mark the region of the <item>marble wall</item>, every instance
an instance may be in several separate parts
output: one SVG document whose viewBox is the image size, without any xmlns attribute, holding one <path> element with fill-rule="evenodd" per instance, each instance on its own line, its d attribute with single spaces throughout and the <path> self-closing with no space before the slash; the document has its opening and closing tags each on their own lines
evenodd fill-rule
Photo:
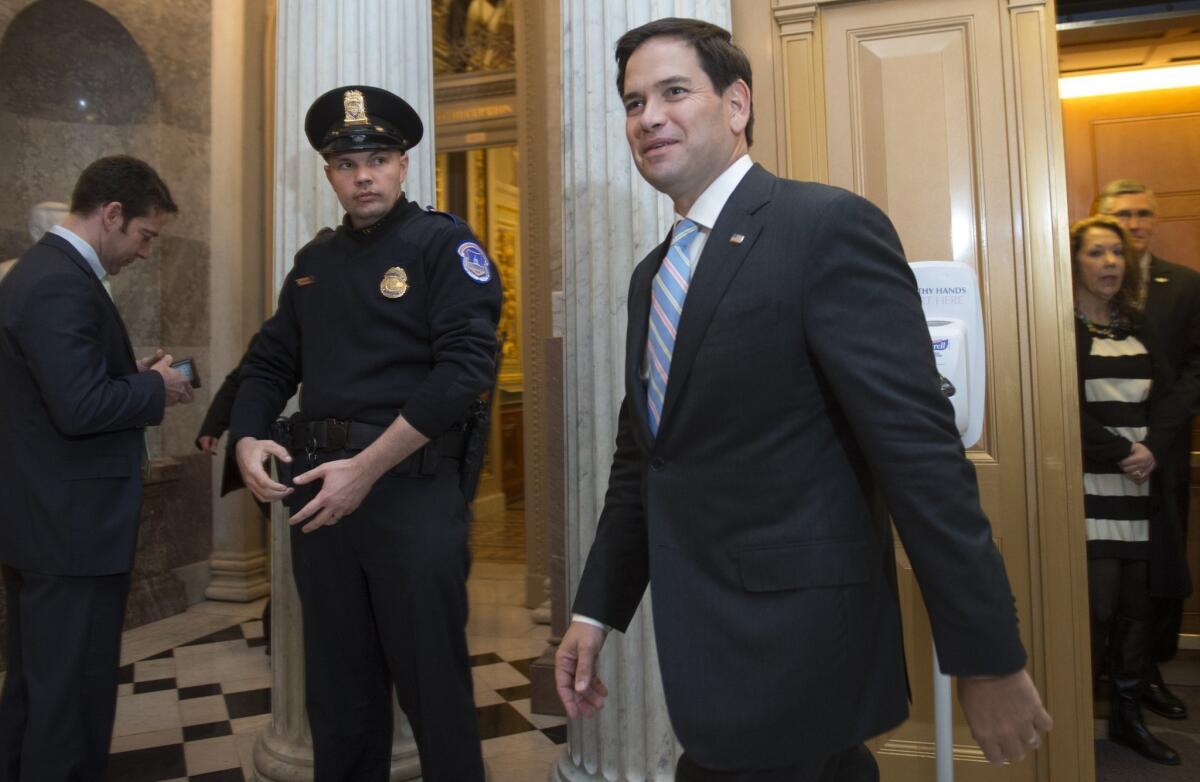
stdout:
<svg viewBox="0 0 1200 782">
<path fill-rule="evenodd" d="M 112 279 L 112 290 L 138 356 L 162 346 L 177 357 L 194 356 L 205 383 L 193 404 L 170 409 L 162 426 L 147 431 L 152 455 L 177 457 L 181 463 L 168 505 L 170 533 L 156 559 L 174 569 L 206 562 L 212 549 L 213 499 L 210 457 L 197 454 L 193 441 L 213 390 L 230 368 L 210 366 L 210 167 L 212 39 L 212 0 L 0 0 L 0 148 L 3 152 L 4 187 L 0 188 L 0 260 L 17 256 L 31 244 L 27 226 L 31 206 L 45 200 L 69 201 L 75 180 L 86 165 L 98 157 L 125 152 L 149 161 L 166 181 L 180 209 L 147 260 L 134 263 Z"/>
<path fill-rule="evenodd" d="M 113 293 L 139 354 L 161 345 L 177 356 L 194 356 L 202 372 L 209 367 L 209 241 L 211 1 L 203 0 L 0 0 L 0 149 L 5 150 L 5 187 L 0 189 L 0 259 L 17 256 L 30 242 L 26 225 L 31 205 L 44 200 L 68 201 L 78 173 L 91 161 L 106 154 L 128 153 L 149 161 L 165 179 L 181 209 L 149 259 L 132 265 L 113 279 Z M 157 455 L 188 455 L 211 389 L 202 389 L 194 405 L 170 410 L 164 425 L 150 433 L 151 449 Z M 206 371 L 205 380 L 221 379 Z"/>
</svg>

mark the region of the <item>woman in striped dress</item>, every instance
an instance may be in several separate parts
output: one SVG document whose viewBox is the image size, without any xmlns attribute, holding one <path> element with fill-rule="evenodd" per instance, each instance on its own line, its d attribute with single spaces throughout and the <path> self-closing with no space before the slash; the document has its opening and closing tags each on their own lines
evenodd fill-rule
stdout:
<svg viewBox="0 0 1200 782">
<path fill-rule="evenodd" d="M 1150 477 L 1156 466 L 1152 453 L 1145 447 L 1153 369 L 1152 359 L 1139 337 L 1140 315 L 1136 305 L 1138 285 L 1136 266 L 1127 261 L 1128 237 L 1121 225 L 1108 216 L 1095 216 L 1072 225 L 1071 237 L 1084 468 L 1085 508 L 1094 675 L 1110 660 L 1113 695 L 1108 738 L 1126 745 L 1155 762 L 1171 765 L 1180 763 L 1178 754 L 1150 733 L 1143 722 L 1139 704 L 1149 655 L 1152 608 L 1148 577 L 1153 503 Z"/>
</svg>

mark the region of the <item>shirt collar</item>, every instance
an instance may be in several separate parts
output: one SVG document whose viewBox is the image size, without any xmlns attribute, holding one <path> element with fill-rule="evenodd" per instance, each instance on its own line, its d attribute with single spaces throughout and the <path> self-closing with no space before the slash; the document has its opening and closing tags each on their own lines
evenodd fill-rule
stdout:
<svg viewBox="0 0 1200 782">
<path fill-rule="evenodd" d="M 89 243 L 73 232 L 60 225 L 55 225 L 49 229 L 49 232 L 59 236 L 69 242 L 86 261 L 99 280 L 103 281 L 108 274 L 100 262 L 97 252 Z"/>
<path fill-rule="evenodd" d="M 736 160 L 706 188 L 690 209 L 687 218 L 707 230 L 711 230 L 724 206 L 740 182 L 754 164 L 747 153 Z M 676 223 L 684 217 L 676 213 Z"/>
</svg>

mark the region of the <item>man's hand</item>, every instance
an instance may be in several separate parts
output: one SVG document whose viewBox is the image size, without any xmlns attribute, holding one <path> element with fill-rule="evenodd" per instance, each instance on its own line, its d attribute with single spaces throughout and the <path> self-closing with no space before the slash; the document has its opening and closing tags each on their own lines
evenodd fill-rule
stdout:
<svg viewBox="0 0 1200 782">
<path fill-rule="evenodd" d="M 184 375 L 170 366 L 173 360 L 171 355 L 164 354 L 151 364 L 148 371 L 156 371 L 162 376 L 166 393 L 166 406 L 170 407 L 175 404 L 191 402 L 192 396 L 192 389 L 190 383 Z"/>
<path fill-rule="evenodd" d="M 201 451 L 213 456 L 217 453 L 219 438 L 206 435 L 201 435 L 196 442 Z"/>
<path fill-rule="evenodd" d="M 1024 757 L 1025 751 L 1039 749 L 1042 734 L 1052 729 L 1053 721 L 1042 705 L 1039 694 L 1029 675 L 1023 669 L 1010 675 L 998 677 L 959 677 L 958 682 L 958 697 L 973 736 L 991 763 L 1020 762 Z"/>
<path fill-rule="evenodd" d="M 1131 449 L 1130 455 L 1118 463 L 1121 470 L 1132 478 L 1136 483 L 1141 484 L 1148 480 L 1151 474 L 1157 465 L 1153 454 L 1143 443 L 1134 443 Z"/>
<path fill-rule="evenodd" d="M 289 463 L 293 460 L 285 447 L 271 440 L 261 440 L 250 437 L 243 437 L 236 443 L 235 450 L 237 462 L 244 484 L 258 500 L 268 503 L 285 498 L 295 490 L 273 480 L 263 467 L 268 457 L 273 455 L 285 462 Z"/>
<path fill-rule="evenodd" d="M 295 477 L 292 482 L 302 485 L 318 480 L 322 481 L 321 489 L 315 497 L 289 519 L 289 524 L 294 525 L 309 520 L 302 528 L 303 533 L 310 533 L 322 526 L 334 524 L 357 509 L 377 480 L 355 458 L 327 462 Z"/>
<path fill-rule="evenodd" d="M 602 708 L 609 690 L 595 674 L 596 660 L 605 640 L 606 634 L 602 628 L 582 622 L 574 621 L 570 625 L 563 637 L 555 656 L 555 675 L 557 691 L 570 719 L 589 718 Z"/>
<path fill-rule="evenodd" d="M 136 361 L 139 372 L 143 372 L 150 371 L 152 366 L 163 358 L 166 354 L 165 350 L 158 348 L 153 355 L 141 358 Z"/>
</svg>

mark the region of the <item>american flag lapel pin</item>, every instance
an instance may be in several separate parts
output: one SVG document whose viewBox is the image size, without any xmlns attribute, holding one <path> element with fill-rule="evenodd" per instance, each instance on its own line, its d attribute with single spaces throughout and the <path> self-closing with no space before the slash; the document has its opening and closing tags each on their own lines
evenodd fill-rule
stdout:
<svg viewBox="0 0 1200 782">
<path fill-rule="evenodd" d="M 730 238 L 730 243 L 734 245 L 740 245 L 744 241 L 745 237 L 743 234 L 737 233 L 733 233 Z"/>
</svg>

